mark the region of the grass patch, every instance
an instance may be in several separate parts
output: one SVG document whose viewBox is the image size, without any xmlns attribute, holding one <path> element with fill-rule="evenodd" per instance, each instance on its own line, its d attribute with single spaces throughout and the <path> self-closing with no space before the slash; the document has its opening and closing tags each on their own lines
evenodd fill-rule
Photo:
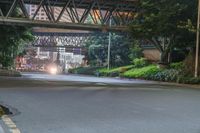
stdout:
<svg viewBox="0 0 200 133">
<path fill-rule="evenodd" d="M 145 79 L 149 77 L 150 75 L 158 73 L 158 72 L 162 70 L 156 66 L 158 65 L 150 65 L 145 67 L 139 68 L 134 68 L 128 71 L 127 71 L 123 74 L 122 75 L 123 77 L 132 78 L 140 78 Z"/>
<path fill-rule="evenodd" d="M 131 69 L 132 67 L 133 69 L 133 65 L 127 65 L 129 66 L 125 66 L 116 68 L 109 69 L 109 70 L 106 68 L 99 69 L 98 71 L 101 77 L 102 76 L 107 76 L 112 77 L 121 76 L 119 75 Z"/>
</svg>

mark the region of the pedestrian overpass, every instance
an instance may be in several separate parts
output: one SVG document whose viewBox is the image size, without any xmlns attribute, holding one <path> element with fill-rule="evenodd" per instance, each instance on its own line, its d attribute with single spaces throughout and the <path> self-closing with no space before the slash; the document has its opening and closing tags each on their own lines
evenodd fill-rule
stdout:
<svg viewBox="0 0 200 133">
<path fill-rule="evenodd" d="M 33 28 L 32 34 L 36 37 L 32 43 L 32 46 L 36 47 L 40 47 L 47 50 L 52 51 L 57 51 L 58 48 L 65 48 L 65 51 L 68 52 L 72 52 L 78 50 L 83 51 L 80 53 L 84 54 L 86 49 L 85 48 L 86 42 L 92 37 L 96 37 L 103 36 L 108 38 L 109 37 L 109 33 L 108 32 L 92 31 L 73 30 L 66 29 L 44 28 Z M 130 36 L 126 33 L 122 32 L 117 32 L 114 34 L 119 35 L 121 35 L 128 38 Z"/>
<path fill-rule="evenodd" d="M 109 36 L 109 33 L 107 31 L 115 32 L 118 34 L 126 34 L 127 29 L 129 24 L 133 21 L 138 9 L 137 6 L 137 0 L 0 0 L 0 25 L 4 25 L 25 26 L 33 27 L 33 34 L 35 37 L 35 41 L 31 44 L 35 47 L 41 47 L 45 48 L 50 51 L 57 51 L 59 54 L 59 50 L 61 47 L 65 48 L 66 52 L 71 52 L 78 49 L 82 51 L 81 54 L 84 54 L 85 50 L 85 42 L 92 36 Z M 47 19 L 43 20 L 36 18 L 40 14 L 43 9 L 45 17 L 47 15 Z M 14 14 L 17 10 L 21 14 L 19 15 Z M 32 7 L 36 7 L 35 10 L 29 9 Z M 68 29 L 65 31 L 60 31 L 60 30 Z M 53 30 L 50 28 L 56 28 Z M 110 39 L 109 42 L 110 45 Z"/>
<path fill-rule="evenodd" d="M 86 30 L 115 31 L 122 31 L 127 30 L 127 25 L 131 23 L 134 19 L 134 17 L 138 10 L 137 5 L 137 0 L 0 0 L 0 24 L 7 25 L 24 25 L 34 27 L 45 27 L 58 28 L 73 29 Z M 44 11 L 48 19 L 44 21 L 39 20 L 38 21 L 36 17 L 41 9 Z M 37 8 L 30 16 L 28 6 L 33 6 L 37 4 Z M 20 17 L 12 16 L 16 9 L 20 11 L 22 15 Z M 68 16 L 66 20 L 62 21 L 62 16 Z M 58 10 L 55 14 L 55 9 L 60 9 Z"/>
<path fill-rule="evenodd" d="M 98 32 L 85 31 L 77 30 L 60 29 L 48 28 L 34 28 L 32 32 L 35 38 L 33 42 L 32 41 L 32 46 L 36 47 L 40 47 L 47 50 L 52 51 L 57 51 L 59 47 L 60 48 L 65 48 L 65 51 L 68 52 L 73 52 L 73 51 L 78 49 L 78 50 L 82 51 L 82 55 L 84 51 L 85 53 L 85 44 L 88 39 L 93 36 L 108 36 L 108 33 Z"/>
</svg>

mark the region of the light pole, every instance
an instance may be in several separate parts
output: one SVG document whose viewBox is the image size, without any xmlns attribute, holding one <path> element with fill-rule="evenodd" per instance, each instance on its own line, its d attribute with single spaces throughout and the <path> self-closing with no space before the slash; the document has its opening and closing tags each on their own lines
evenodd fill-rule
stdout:
<svg viewBox="0 0 200 133">
<path fill-rule="evenodd" d="M 111 32 L 109 30 L 109 37 L 108 50 L 108 55 L 107 64 L 108 64 L 107 68 L 109 71 L 110 67 L 110 54 L 111 40 Z M 110 16 L 109 27 L 111 27 L 112 20 L 111 22 L 111 20 L 112 18 Z"/>
<path fill-rule="evenodd" d="M 197 31 L 196 36 L 197 34 L 196 39 L 196 50 L 195 65 L 195 77 L 198 77 L 198 73 L 199 61 L 199 35 L 200 21 L 200 0 L 198 0 L 198 10 L 197 25 Z"/>
</svg>

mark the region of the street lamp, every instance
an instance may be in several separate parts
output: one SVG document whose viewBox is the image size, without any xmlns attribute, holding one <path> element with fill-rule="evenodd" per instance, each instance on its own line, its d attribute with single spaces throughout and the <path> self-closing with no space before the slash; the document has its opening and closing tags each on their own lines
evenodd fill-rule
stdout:
<svg viewBox="0 0 200 133">
<path fill-rule="evenodd" d="M 109 38 L 108 51 L 108 55 L 107 64 L 108 64 L 107 68 L 109 71 L 110 67 L 110 54 L 111 40 L 111 32 L 109 30 Z M 111 20 L 112 18 L 110 16 L 109 27 L 111 27 L 111 22 L 112 24 Z"/>
<path fill-rule="evenodd" d="M 196 36 L 197 34 L 196 39 L 196 51 L 195 66 L 195 77 L 198 77 L 198 73 L 199 61 L 199 36 L 200 22 L 200 0 L 198 0 L 198 10 L 197 25 L 197 31 Z"/>
</svg>

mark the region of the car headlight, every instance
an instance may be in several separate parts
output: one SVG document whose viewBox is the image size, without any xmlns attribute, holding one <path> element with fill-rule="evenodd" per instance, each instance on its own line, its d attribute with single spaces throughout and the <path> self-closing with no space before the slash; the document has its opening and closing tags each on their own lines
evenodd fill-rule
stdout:
<svg viewBox="0 0 200 133">
<path fill-rule="evenodd" d="M 53 74 L 57 74 L 57 68 L 55 67 L 51 67 L 50 69 L 50 73 Z"/>
</svg>

